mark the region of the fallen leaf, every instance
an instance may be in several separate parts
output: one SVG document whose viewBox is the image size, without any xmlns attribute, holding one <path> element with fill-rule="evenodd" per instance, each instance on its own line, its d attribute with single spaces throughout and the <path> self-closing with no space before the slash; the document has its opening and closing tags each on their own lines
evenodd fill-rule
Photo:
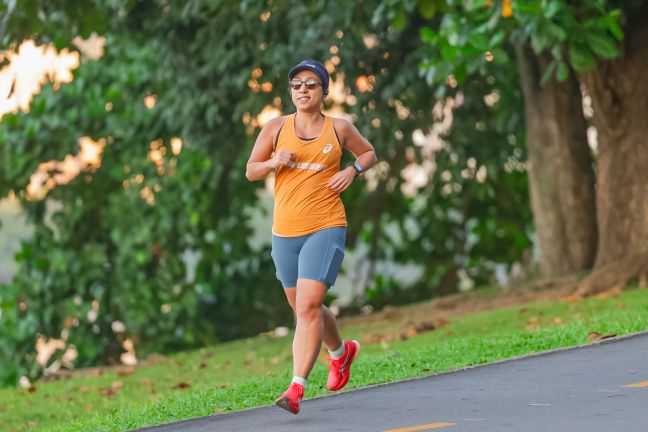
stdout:
<svg viewBox="0 0 648 432">
<path fill-rule="evenodd" d="M 396 319 L 401 318 L 402 314 L 401 308 L 393 306 L 385 306 L 382 311 L 383 316 L 387 319 Z"/>
<path fill-rule="evenodd" d="M 84 410 L 89 411 L 94 409 L 93 405 L 89 404 L 84 405 Z"/>
<path fill-rule="evenodd" d="M 596 294 L 594 297 L 598 299 L 602 299 L 615 298 L 619 296 L 622 292 L 622 288 L 617 286 L 609 290 Z"/>
<path fill-rule="evenodd" d="M 209 358 L 213 356 L 214 355 L 214 351 L 208 351 L 203 354 L 203 358 Z"/>
<path fill-rule="evenodd" d="M 99 368 L 98 368 L 91 369 L 90 374 L 90 375 L 95 376 L 99 376 L 103 375 L 104 372 L 103 369 Z"/>
<path fill-rule="evenodd" d="M 439 318 L 435 320 L 434 319 L 433 326 L 434 324 L 434 329 L 437 329 L 450 324 L 450 320 L 443 318 Z"/>
<path fill-rule="evenodd" d="M 147 365 L 152 365 L 162 363 L 167 361 L 167 357 L 163 355 L 158 353 L 152 353 L 147 356 L 145 361 Z"/>
<path fill-rule="evenodd" d="M 563 320 L 559 317 L 556 317 L 553 319 L 553 323 L 557 325 L 559 325 L 563 324 Z"/>
<path fill-rule="evenodd" d="M 539 317 L 535 316 L 533 317 L 532 317 L 527 321 L 526 328 L 529 331 L 537 330 L 540 326 L 541 320 Z"/>
<path fill-rule="evenodd" d="M 442 325 L 441 320 L 438 320 L 434 321 L 423 321 L 416 325 L 416 330 L 420 333 L 434 330 Z"/>
<path fill-rule="evenodd" d="M 618 304 L 618 308 L 623 310 L 623 308 L 624 310 L 626 306 L 624 302 L 619 302 Z"/>
<path fill-rule="evenodd" d="M 459 299 L 455 297 L 448 297 L 450 298 L 441 299 L 437 301 L 436 306 L 437 308 L 445 310 L 456 309 L 459 305 Z"/>
<path fill-rule="evenodd" d="M 101 394 L 104 396 L 111 397 L 116 395 L 117 393 L 117 391 L 111 388 L 105 388 L 101 390 Z"/>
<path fill-rule="evenodd" d="M 604 335 L 597 332 L 591 332 L 587 334 L 587 339 L 592 342 L 596 342 L 607 339 L 612 338 L 617 336 L 617 334 L 615 333 L 606 334 Z"/>
<path fill-rule="evenodd" d="M 602 335 L 599 333 L 595 332 L 591 332 L 587 334 L 586 338 L 590 341 L 596 341 L 601 340 Z"/>
<path fill-rule="evenodd" d="M 128 376 L 135 374 L 135 369 L 133 368 L 125 368 L 119 370 L 118 375 L 123 377 Z"/>
<path fill-rule="evenodd" d="M 201 369 L 203 369 L 207 367 L 207 364 L 205 363 L 201 363 L 198 368 Z"/>
<path fill-rule="evenodd" d="M 191 387 L 192 386 L 188 383 L 184 382 L 181 382 L 179 383 L 173 387 L 171 388 L 176 389 L 186 389 Z"/>
<path fill-rule="evenodd" d="M 224 383 L 220 384 L 216 387 L 221 388 L 226 388 L 230 386 L 230 384 L 228 383 Z"/>
<path fill-rule="evenodd" d="M 362 340 L 361 343 L 363 345 L 370 345 L 378 343 L 382 340 L 383 335 L 375 334 L 367 338 Z"/>
<path fill-rule="evenodd" d="M 409 322 L 409 324 L 402 328 L 399 336 L 401 340 L 406 340 L 417 335 L 418 334 L 417 330 L 413 324 Z"/>
<path fill-rule="evenodd" d="M 33 385 L 31 386 L 26 390 L 30 393 L 32 393 L 36 392 L 37 389 L 36 386 Z"/>
<path fill-rule="evenodd" d="M 123 388 L 123 382 L 121 381 L 116 381 L 112 382 L 112 388 L 115 389 L 119 389 Z"/>
<path fill-rule="evenodd" d="M 425 372 L 429 372 L 431 370 L 428 368 L 423 368 L 422 370 Z"/>
<path fill-rule="evenodd" d="M 574 303 L 583 301 L 584 297 L 581 295 L 576 294 L 568 296 L 560 300 L 561 303 Z"/>
</svg>

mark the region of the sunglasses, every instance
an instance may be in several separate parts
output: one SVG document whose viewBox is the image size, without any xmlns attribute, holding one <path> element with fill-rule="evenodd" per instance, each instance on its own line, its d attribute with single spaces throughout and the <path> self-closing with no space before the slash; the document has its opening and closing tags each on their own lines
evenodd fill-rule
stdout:
<svg viewBox="0 0 648 432">
<path fill-rule="evenodd" d="M 313 90 L 317 88 L 320 84 L 320 82 L 316 80 L 312 79 L 307 79 L 303 81 L 299 79 L 292 79 L 289 83 L 290 87 L 294 90 L 300 90 L 302 86 L 302 84 L 306 84 L 305 85 L 308 90 Z"/>
</svg>

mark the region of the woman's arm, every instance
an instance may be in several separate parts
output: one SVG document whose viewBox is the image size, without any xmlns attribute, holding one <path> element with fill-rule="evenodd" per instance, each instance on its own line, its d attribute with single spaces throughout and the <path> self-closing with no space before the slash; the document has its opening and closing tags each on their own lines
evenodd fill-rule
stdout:
<svg viewBox="0 0 648 432">
<path fill-rule="evenodd" d="M 275 140 L 278 133 L 285 120 L 285 117 L 278 117 L 267 123 L 261 131 L 258 136 L 246 166 L 246 176 L 250 181 L 261 180 L 267 177 L 270 172 L 280 166 L 288 164 L 290 160 L 294 159 L 294 153 L 286 150 L 279 150 L 272 158 L 273 149 Z"/>
<path fill-rule="evenodd" d="M 359 163 L 362 168 L 363 172 L 374 166 L 377 162 L 375 150 L 369 141 L 360 134 L 356 127 L 346 120 L 342 119 L 334 119 L 335 128 L 341 141 L 342 146 L 346 148 L 353 153 L 356 158 L 355 162 Z M 356 176 L 357 172 L 353 165 L 343 169 L 332 177 L 328 184 L 329 188 L 337 192 L 341 192 L 347 189 Z"/>
</svg>

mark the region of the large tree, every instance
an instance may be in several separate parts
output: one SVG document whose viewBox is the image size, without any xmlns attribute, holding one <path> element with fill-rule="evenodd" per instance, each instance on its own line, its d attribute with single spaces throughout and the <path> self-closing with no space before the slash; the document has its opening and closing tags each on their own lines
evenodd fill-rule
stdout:
<svg viewBox="0 0 648 432">
<path fill-rule="evenodd" d="M 535 1 L 474 1 L 461 2 L 418 1 L 420 11 L 440 15 L 438 25 L 421 33 L 430 48 L 424 68 L 430 81 L 442 86 L 450 74 L 460 81 L 467 72 L 476 71 L 489 75 L 496 67 L 509 67 L 511 54 L 515 56 L 525 100 L 530 193 L 541 254 L 541 267 L 546 275 L 551 276 L 593 268 L 595 272 L 580 284 L 582 294 L 625 283 L 645 271 L 647 240 L 645 225 L 647 214 L 645 205 L 646 175 L 641 169 L 646 158 L 645 123 L 641 117 L 645 102 L 639 77 L 648 58 L 645 35 L 648 24 L 645 5 L 638 1 L 612 2 L 593 0 L 575 3 L 563 0 Z M 581 89 L 591 98 L 594 109 L 594 122 L 599 138 L 595 162 L 591 157 L 585 139 L 586 126 L 581 107 Z"/>
<path fill-rule="evenodd" d="M 597 186 L 596 192 L 599 245 L 593 274 L 583 282 L 580 289 L 581 293 L 595 292 L 614 286 L 623 286 L 631 279 L 637 277 L 644 287 L 648 282 L 648 169 L 648 123 L 645 118 L 648 105 L 648 88 L 642 80 L 648 63 L 648 5 L 643 2 L 618 2 L 624 6 L 623 27 L 625 36 L 621 42 L 618 58 L 610 59 L 598 59 L 595 68 L 585 68 L 578 76 L 585 85 L 591 97 L 594 111 L 594 124 L 598 133 Z"/>
<path fill-rule="evenodd" d="M 540 250 L 540 273 L 545 277 L 555 277 L 570 274 L 591 268 L 594 261 L 597 235 L 593 161 L 587 139 L 587 127 L 582 108 L 582 97 L 577 80 L 572 74 L 563 83 L 552 76 L 542 85 L 540 81 L 542 74 L 551 61 L 546 53 L 535 54 L 527 44 L 518 43 L 515 48 L 521 85 L 524 95 L 525 106 L 526 144 L 528 155 L 529 192 L 532 205 L 534 222 Z"/>
</svg>

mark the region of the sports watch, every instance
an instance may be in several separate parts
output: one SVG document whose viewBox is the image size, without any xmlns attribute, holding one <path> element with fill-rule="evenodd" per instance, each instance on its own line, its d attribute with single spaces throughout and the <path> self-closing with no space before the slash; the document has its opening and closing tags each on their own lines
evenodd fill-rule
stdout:
<svg viewBox="0 0 648 432">
<path fill-rule="evenodd" d="M 356 176 L 357 176 L 361 175 L 364 171 L 363 167 L 357 162 L 354 162 L 352 166 L 356 171 Z"/>
</svg>

